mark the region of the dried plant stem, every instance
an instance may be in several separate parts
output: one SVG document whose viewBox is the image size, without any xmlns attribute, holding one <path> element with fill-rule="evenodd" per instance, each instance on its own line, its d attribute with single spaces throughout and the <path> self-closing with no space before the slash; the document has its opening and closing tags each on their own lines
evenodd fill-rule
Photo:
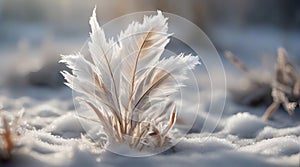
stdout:
<svg viewBox="0 0 300 167">
<path fill-rule="evenodd" d="M 277 102 L 273 102 L 267 109 L 262 117 L 263 120 L 268 120 L 269 118 L 272 114 L 274 112 L 277 110 L 280 104 L 280 103 Z"/>
<path fill-rule="evenodd" d="M 300 79 L 297 71 L 293 65 L 287 59 L 287 51 L 283 48 L 278 48 L 277 54 L 278 56 L 277 61 L 275 67 L 275 78 L 271 81 L 265 83 L 255 78 L 251 77 L 249 70 L 230 52 L 226 50 L 225 54 L 226 58 L 234 65 L 239 69 L 247 74 L 252 83 L 260 87 L 263 86 L 267 86 L 272 88 L 272 92 L 271 94 L 273 99 L 273 103 L 269 106 L 262 117 L 263 121 L 269 119 L 273 112 L 275 112 L 281 104 L 286 112 L 292 116 L 294 113 L 294 111 L 300 100 Z"/>
<path fill-rule="evenodd" d="M 12 139 L 12 135 L 10 127 L 8 122 L 5 116 L 2 116 L 3 129 L 4 131 L 1 135 L 1 139 L 3 144 L 2 149 L 4 150 L 0 150 L 1 151 L 0 155 L 2 155 L 1 159 L 5 160 L 10 159 L 12 150 L 13 150 L 14 146 Z"/>
<path fill-rule="evenodd" d="M 264 87 L 267 83 L 267 85 L 272 83 L 270 82 L 268 82 L 266 83 L 260 80 L 259 80 L 251 75 L 251 70 L 249 70 L 236 56 L 235 57 L 233 53 L 229 51 L 225 51 L 224 53 L 226 58 L 236 67 L 241 71 L 244 72 L 252 83 L 258 86 Z"/>
<path fill-rule="evenodd" d="M 226 58 L 235 66 L 243 72 L 247 73 L 248 75 L 249 71 L 248 68 L 238 59 L 234 56 L 232 52 L 228 51 L 225 51 L 224 53 Z"/>
</svg>

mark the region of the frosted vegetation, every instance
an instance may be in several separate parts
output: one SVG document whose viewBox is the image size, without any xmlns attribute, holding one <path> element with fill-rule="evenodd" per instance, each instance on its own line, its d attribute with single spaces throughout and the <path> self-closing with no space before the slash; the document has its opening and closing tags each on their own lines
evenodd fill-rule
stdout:
<svg viewBox="0 0 300 167">
<path fill-rule="evenodd" d="M 172 139 L 169 133 L 175 123 L 177 112 L 176 105 L 170 97 L 178 91 L 180 87 L 184 86 L 182 82 L 187 79 L 186 74 L 188 70 L 192 70 L 199 62 L 197 56 L 185 55 L 172 56 L 168 58 L 161 58 L 162 53 L 169 42 L 169 38 L 167 20 L 159 10 L 156 16 L 144 17 L 143 23 L 132 22 L 125 31 L 121 32 L 117 41 L 105 39 L 105 33 L 96 20 L 96 14 L 94 9 L 93 15 L 90 20 L 91 32 L 91 41 L 89 45 L 90 58 L 87 58 L 80 54 L 63 56 L 61 62 L 66 63 L 68 67 L 72 69 L 72 74 L 66 71 L 61 72 L 67 81 L 67 85 L 80 94 L 76 98 L 81 105 L 85 105 L 88 109 L 93 110 L 96 115 L 89 118 L 85 115 L 81 116 L 92 120 L 95 116 L 102 127 L 99 131 L 107 138 L 107 146 L 102 147 L 120 147 L 121 142 L 130 147 L 141 151 L 145 149 L 156 150 L 169 146 L 170 147 L 172 143 Z"/>
</svg>

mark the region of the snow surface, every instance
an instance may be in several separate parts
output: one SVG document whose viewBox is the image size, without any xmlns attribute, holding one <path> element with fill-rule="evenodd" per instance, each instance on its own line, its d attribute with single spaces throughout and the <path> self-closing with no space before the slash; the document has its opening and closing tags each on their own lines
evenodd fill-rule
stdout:
<svg viewBox="0 0 300 167">
<path fill-rule="evenodd" d="M 20 139 L 19 147 L 14 152 L 13 160 L 3 165 L 6 166 L 81 166 L 156 166 L 264 166 L 299 166 L 300 119 L 298 114 L 298 118 L 292 118 L 286 113 L 282 111 L 277 111 L 272 121 L 263 122 L 259 116 L 262 114 L 264 108 L 257 109 L 257 111 L 239 106 L 233 111 L 229 112 L 226 106 L 222 119 L 215 133 L 199 132 L 203 124 L 201 117 L 201 112 L 206 112 L 201 110 L 194 128 L 194 132 L 190 133 L 185 137 L 173 148 L 163 153 L 154 156 L 138 158 L 133 158 L 117 155 L 108 151 L 104 151 L 97 147 L 92 143 L 81 138 L 81 134 L 86 133 L 75 115 L 70 90 L 66 88 L 56 90 L 36 90 L 40 95 L 52 93 L 52 98 L 41 99 L 34 97 L 12 97 L 2 94 L 0 98 L 4 105 L 4 109 L 17 112 L 21 106 L 26 106 L 26 111 L 24 119 L 33 129 L 27 130 Z M 66 98 L 67 93 L 70 97 Z M 17 105 L 13 104 L 17 101 Z M 233 107 L 228 107 L 232 110 Z"/>
</svg>

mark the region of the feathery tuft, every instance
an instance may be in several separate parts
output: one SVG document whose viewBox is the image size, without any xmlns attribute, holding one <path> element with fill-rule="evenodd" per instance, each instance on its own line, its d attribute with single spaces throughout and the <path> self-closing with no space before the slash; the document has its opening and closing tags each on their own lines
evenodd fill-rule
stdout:
<svg viewBox="0 0 300 167">
<path fill-rule="evenodd" d="M 110 144 L 121 143 L 126 143 L 131 147 L 140 150 L 148 148 L 153 149 L 169 145 L 171 140 L 170 131 L 175 124 L 177 112 L 175 102 L 170 99 L 170 95 L 177 93 L 179 87 L 183 86 L 183 82 L 186 78 L 186 72 L 193 69 L 199 62 L 198 57 L 189 55 L 184 56 L 183 54 L 162 59 L 161 56 L 172 35 L 167 33 L 168 29 L 167 18 L 164 17 L 161 11 L 157 11 L 157 15 L 151 16 L 145 16 L 142 23 L 132 22 L 127 29 L 121 32 L 117 41 L 106 39 L 104 31 L 99 25 L 96 18 L 96 9 L 94 9 L 92 16 L 90 20 L 91 31 L 90 35 L 91 39 L 88 46 L 91 57 L 90 61 L 80 53 L 75 55 L 62 56 L 61 62 L 66 63 L 68 67 L 72 69 L 72 75 L 64 70 L 62 73 L 68 83 L 65 84 L 81 95 L 76 99 L 91 109 L 96 115 Z"/>
</svg>

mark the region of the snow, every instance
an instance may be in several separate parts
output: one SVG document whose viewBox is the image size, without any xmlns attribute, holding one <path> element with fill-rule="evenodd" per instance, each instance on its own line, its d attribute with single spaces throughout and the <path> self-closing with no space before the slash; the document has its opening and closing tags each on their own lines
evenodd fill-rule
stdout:
<svg viewBox="0 0 300 167">
<path fill-rule="evenodd" d="M 265 124 L 261 119 L 253 115 L 251 115 L 248 113 L 238 113 L 238 114 L 231 116 L 233 117 L 228 118 L 226 125 L 224 129 L 227 133 L 235 135 L 239 137 L 240 138 L 252 138 L 256 136 L 258 132 L 264 128 Z"/>
<path fill-rule="evenodd" d="M 133 158 L 121 156 L 104 150 L 81 138 L 81 134 L 85 134 L 85 132 L 73 111 L 68 105 L 73 102 L 71 98 L 59 101 L 49 99 L 39 100 L 29 97 L 12 98 L 1 94 L 1 98 L 3 102 L 9 102 L 18 101 L 20 104 L 14 107 L 9 105 L 9 110 L 14 112 L 18 111 L 19 106 L 26 105 L 26 113 L 24 118 L 30 126 L 35 128 L 27 131 L 19 140 L 19 145 L 15 151 L 13 159 L 11 162 L 4 164 L 5 167 L 12 166 L 63 166 L 68 167 L 75 166 L 133 166 L 183 166 L 242 166 L 299 166 L 299 159 L 300 123 L 298 117 L 294 126 L 278 127 L 274 121 L 265 122 L 258 116 L 252 113 L 245 108 L 240 112 L 232 114 L 225 109 L 224 114 L 218 127 L 219 130 L 213 133 L 201 132 L 201 125 L 205 119 L 197 119 L 196 126 L 194 126 L 195 131 L 191 131 L 187 136 L 183 137 L 177 145 L 164 153 L 147 157 Z M 287 113 L 280 111 L 277 113 L 282 114 L 281 118 L 287 122 L 292 120 Z M 71 90 L 67 88 L 59 90 L 67 93 Z M 53 91 L 53 96 L 60 95 Z M 234 108 L 239 111 L 239 105 Z M 200 112 L 197 117 L 202 117 Z M 49 94 L 49 90 L 44 92 Z"/>
</svg>

